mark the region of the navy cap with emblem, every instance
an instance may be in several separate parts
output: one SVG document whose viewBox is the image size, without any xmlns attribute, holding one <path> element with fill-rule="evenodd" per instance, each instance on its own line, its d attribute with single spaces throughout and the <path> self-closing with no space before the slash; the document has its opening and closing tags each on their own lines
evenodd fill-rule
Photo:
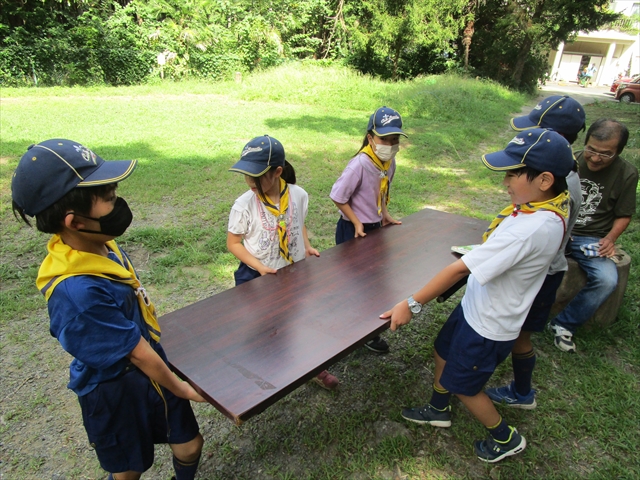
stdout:
<svg viewBox="0 0 640 480">
<path fill-rule="evenodd" d="M 515 130 L 521 131 L 532 128 L 550 128 L 562 134 L 570 135 L 574 135 L 578 133 L 586 127 L 586 115 L 584 109 L 580 103 L 571 97 L 555 95 L 546 98 L 536 105 L 528 115 L 514 118 L 511 121 L 511 127 Z"/>
<path fill-rule="evenodd" d="M 136 167 L 137 160 L 106 161 L 87 148 L 77 142 L 65 139 L 51 139 L 30 146 L 21 159 L 13 175 L 11 188 L 13 201 L 29 216 L 35 216 L 55 203 L 74 188 L 90 187 L 118 182 L 129 176 Z"/>
<path fill-rule="evenodd" d="M 381 137 L 394 134 L 398 134 L 407 137 L 407 136 L 402 129 L 402 120 L 400 114 L 395 110 L 385 106 L 384 106 L 377 109 L 370 117 L 367 129 L 367 131 L 372 131 L 376 136 Z"/>
<path fill-rule="evenodd" d="M 572 170 L 575 162 L 571 147 L 566 139 L 553 130 L 537 128 L 518 133 L 509 143 L 504 150 L 488 154 L 482 156 L 483 163 L 489 168 L 496 171 L 507 171 L 521 168 L 526 166 L 542 172 L 549 172 L 558 177 L 566 177 Z"/>
<path fill-rule="evenodd" d="M 276 139 L 267 135 L 254 138 L 247 143 L 243 149 L 240 160 L 235 163 L 229 170 L 254 177 L 258 177 L 262 175 L 272 168 L 284 167 L 285 163 L 285 153 L 283 145 Z"/>
</svg>

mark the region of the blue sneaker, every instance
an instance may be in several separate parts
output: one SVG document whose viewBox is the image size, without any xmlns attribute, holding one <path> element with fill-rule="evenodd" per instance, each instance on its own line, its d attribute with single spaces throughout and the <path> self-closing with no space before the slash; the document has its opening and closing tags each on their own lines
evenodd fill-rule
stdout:
<svg viewBox="0 0 640 480">
<path fill-rule="evenodd" d="M 524 396 L 517 393 L 514 386 L 514 381 L 510 385 L 494 388 L 485 389 L 485 392 L 495 404 L 504 404 L 510 407 L 528 410 L 536 409 L 537 404 L 535 397 L 535 389 L 531 390 L 528 395 Z"/>
<path fill-rule="evenodd" d="M 480 460 L 490 463 L 495 463 L 509 456 L 515 455 L 523 451 L 526 446 L 526 441 L 524 437 L 519 434 L 515 428 L 510 426 L 511 433 L 507 442 L 498 442 L 490 436 L 485 440 L 477 441 L 474 444 L 474 449 L 476 454 Z"/>
<path fill-rule="evenodd" d="M 436 427 L 447 428 L 451 426 L 451 408 L 449 404 L 445 409 L 441 411 L 434 408 L 429 404 L 422 407 L 408 408 L 402 409 L 401 416 L 405 419 L 412 422 L 422 424 L 428 424 Z"/>
</svg>

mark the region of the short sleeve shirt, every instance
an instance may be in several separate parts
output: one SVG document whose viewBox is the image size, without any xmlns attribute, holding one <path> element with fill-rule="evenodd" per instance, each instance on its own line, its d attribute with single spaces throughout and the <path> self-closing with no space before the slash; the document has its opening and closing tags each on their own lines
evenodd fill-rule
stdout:
<svg viewBox="0 0 640 480">
<path fill-rule="evenodd" d="M 333 185 L 330 196 L 333 201 L 342 204 L 349 204 L 358 219 L 363 223 L 376 223 L 381 221 L 382 217 L 378 212 L 378 199 L 380 195 L 381 172 L 366 154 L 360 153 L 349 161 L 343 172 Z M 397 165 L 394 157 L 387 172 L 390 186 Z"/>
<path fill-rule="evenodd" d="M 638 169 L 619 156 L 609 167 L 596 172 L 589 171 L 582 152 L 577 157 L 579 165 L 582 199 L 580 211 L 572 233 L 579 236 L 605 237 L 610 231 L 616 218 L 632 216 L 636 211 L 636 192 L 638 181 Z"/>
<path fill-rule="evenodd" d="M 549 266 L 560 246 L 564 233 L 564 223 L 555 213 L 547 211 L 539 211 L 532 214 L 519 213 L 516 217 L 510 216 L 504 219 L 484 243 L 461 258 L 471 272 L 462 304 L 467 322 L 480 335 L 491 340 L 500 341 L 507 341 L 516 339 L 533 302 L 547 274 Z"/>
<path fill-rule="evenodd" d="M 100 277 L 87 275 L 68 277 L 57 285 L 48 301 L 48 308 L 50 319 L 50 332 L 67 352 L 74 357 L 70 367 L 70 380 L 68 387 L 81 397 L 93 390 L 99 383 L 115 378 L 121 374 L 129 363 L 128 356 L 139 343 L 141 336 L 149 341 L 149 334 L 138 304 L 134 289 L 128 285 Z M 162 357 L 166 358 L 159 344 L 151 340 L 150 344 Z"/>
<path fill-rule="evenodd" d="M 247 191 L 235 201 L 230 213 L 228 227 L 230 233 L 243 236 L 243 243 L 248 252 L 266 266 L 277 269 L 287 266 L 288 262 L 280 255 L 277 227 L 277 218 L 265 208 L 256 194 L 251 191 Z M 289 252 L 294 262 L 305 259 L 305 250 L 303 232 L 304 224 L 308 210 L 308 195 L 305 190 L 296 185 L 289 184 L 289 208 L 286 214 L 287 229 L 289 237 Z"/>
</svg>

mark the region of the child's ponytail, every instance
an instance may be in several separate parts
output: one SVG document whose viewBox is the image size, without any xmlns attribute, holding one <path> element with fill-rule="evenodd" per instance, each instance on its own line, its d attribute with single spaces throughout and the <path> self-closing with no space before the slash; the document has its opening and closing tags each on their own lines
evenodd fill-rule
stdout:
<svg viewBox="0 0 640 480">
<path fill-rule="evenodd" d="M 285 164 L 282 172 L 281 177 L 286 183 L 291 184 L 296 184 L 296 176 L 294 167 L 286 160 L 285 159 Z"/>
</svg>

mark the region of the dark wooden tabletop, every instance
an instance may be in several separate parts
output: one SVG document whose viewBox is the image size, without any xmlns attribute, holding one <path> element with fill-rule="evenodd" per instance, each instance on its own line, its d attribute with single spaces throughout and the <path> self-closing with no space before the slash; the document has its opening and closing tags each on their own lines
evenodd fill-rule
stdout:
<svg viewBox="0 0 640 480">
<path fill-rule="evenodd" d="M 402 219 L 403 225 L 388 226 L 322 252 L 320 257 L 311 257 L 281 269 L 274 275 L 263 276 L 161 317 L 162 343 L 174 370 L 220 411 L 238 424 L 257 414 L 388 327 L 390 322 L 380 320 L 379 315 L 420 288 L 445 266 L 455 260 L 450 250 L 451 246 L 478 243 L 489 222 L 426 209 Z"/>
</svg>

